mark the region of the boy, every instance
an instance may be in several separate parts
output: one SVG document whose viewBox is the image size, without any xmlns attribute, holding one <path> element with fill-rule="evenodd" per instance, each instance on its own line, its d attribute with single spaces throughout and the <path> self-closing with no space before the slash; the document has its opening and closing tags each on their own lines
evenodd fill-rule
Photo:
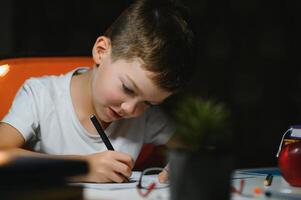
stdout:
<svg viewBox="0 0 301 200">
<path fill-rule="evenodd" d="M 191 76 L 194 57 L 194 49 L 193 32 L 189 29 L 185 16 L 185 9 L 177 3 L 167 0 L 137 0 L 125 11 L 121 15 L 103 35 L 97 38 L 92 50 L 92 54 L 95 64 L 91 69 L 79 68 L 61 76 L 49 76 L 27 80 L 17 94 L 10 110 L 0 125 L 0 149 L 18 154 L 62 156 L 85 160 L 89 163 L 90 171 L 88 175 L 82 178 L 82 181 L 97 182 L 122 182 L 131 175 L 131 170 L 143 143 L 151 143 L 160 144 L 169 143 L 172 132 L 172 128 L 167 120 L 156 106 L 162 102 L 186 83 Z M 90 120 L 92 114 L 97 116 L 110 139 L 116 151 L 108 151 Z M 22 149 L 25 144 L 31 146 L 34 151 Z"/>
</svg>

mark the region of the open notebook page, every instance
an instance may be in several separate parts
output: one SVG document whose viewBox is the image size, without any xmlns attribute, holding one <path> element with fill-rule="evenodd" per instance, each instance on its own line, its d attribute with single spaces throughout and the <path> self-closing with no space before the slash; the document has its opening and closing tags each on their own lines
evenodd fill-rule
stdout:
<svg viewBox="0 0 301 200">
<path fill-rule="evenodd" d="M 138 183 L 138 182 L 141 172 L 135 171 L 131 173 L 133 174 L 132 175 L 129 180 L 131 180 L 127 183 L 83 183 L 85 182 L 77 183 L 73 183 L 77 185 L 82 185 L 83 187 L 88 188 L 103 190 L 113 190 L 124 189 L 135 188 Z M 159 183 L 157 175 L 145 175 L 145 177 L 143 177 L 143 185 L 149 185 L 154 182 L 156 183 L 156 188 L 161 188 L 169 186 L 166 184 Z"/>
</svg>

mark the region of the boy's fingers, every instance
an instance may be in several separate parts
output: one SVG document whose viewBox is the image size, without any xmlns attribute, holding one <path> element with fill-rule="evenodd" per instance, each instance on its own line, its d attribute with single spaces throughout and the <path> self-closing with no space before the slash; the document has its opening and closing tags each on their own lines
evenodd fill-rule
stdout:
<svg viewBox="0 0 301 200">
<path fill-rule="evenodd" d="M 119 161 L 115 162 L 112 165 L 114 171 L 121 174 L 125 177 L 127 178 L 131 176 L 132 172 L 130 167 L 127 165 Z"/>
<path fill-rule="evenodd" d="M 165 183 L 166 182 L 168 178 L 168 174 L 166 170 L 163 170 L 160 174 L 159 172 L 158 179 L 160 183 Z"/>
<path fill-rule="evenodd" d="M 113 153 L 114 159 L 115 159 L 125 164 L 131 168 L 131 170 L 134 166 L 134 162 L 132 158 L 129 154 L 127 154 L 120 152 L 115 152 Z"/>
<path fill-rule="evenodd" d="M 125 182 L 126 178 L 121 174 L 117 173 L 112 173 L 110 176 L 111 181 L 113 182 L 120 183 Z"/>
</svg>

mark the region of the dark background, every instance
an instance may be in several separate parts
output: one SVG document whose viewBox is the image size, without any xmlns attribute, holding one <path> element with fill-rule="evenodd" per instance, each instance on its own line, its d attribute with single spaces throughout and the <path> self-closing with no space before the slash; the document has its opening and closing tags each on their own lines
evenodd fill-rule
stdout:
<svg viewBox="0 0 301 200">
<path fill-rule="evenodd" d="M 193 24 L 198 40 L 198 71 L 194 85 L 190 90 L 205 97 L 211 97 L 226 103 L 232 112 L 232 120 L 234 125 L 235 141 L 238 159 L 238 167 L 254 167 L 273 166 L 277 164 L 275 155 L 283 132 L 292 124 L 301 124 L 301 74 L 299 59 L 300 30 L 298 28 L 297 23 L 300 18 L 300 1 L 295 0 L 285 1 L 241 0 L 224 1 L 206 0 L 190 0 L 185 2 L 192 12 Z M 25 56 L 90 55 L 95 40 L 132 1 L 126 0 L 51 0 L 26 0 L 22 1 L 12 0 L 0 0 L 0 59 Z"/>
</svg>

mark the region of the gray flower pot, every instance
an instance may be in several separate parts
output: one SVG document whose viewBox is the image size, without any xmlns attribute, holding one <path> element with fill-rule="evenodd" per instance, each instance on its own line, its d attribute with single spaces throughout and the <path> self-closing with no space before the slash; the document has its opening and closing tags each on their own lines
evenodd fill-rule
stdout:
<svg viewBox="0 0 301 200">
<path fill-rule="evenodd" d="M 218 153 L 187 152 L 176 150 L 174 150 L 169 153 L 170 165 L 170 173 L 171 195 L 171 200 L 224 200 L 229 199 L 230 195 L 229 193 L 230 189 L 230 179 L 231 173 L 234 167 L 234 161 L 233 156 L 224 154 Z"/>
</svg>

